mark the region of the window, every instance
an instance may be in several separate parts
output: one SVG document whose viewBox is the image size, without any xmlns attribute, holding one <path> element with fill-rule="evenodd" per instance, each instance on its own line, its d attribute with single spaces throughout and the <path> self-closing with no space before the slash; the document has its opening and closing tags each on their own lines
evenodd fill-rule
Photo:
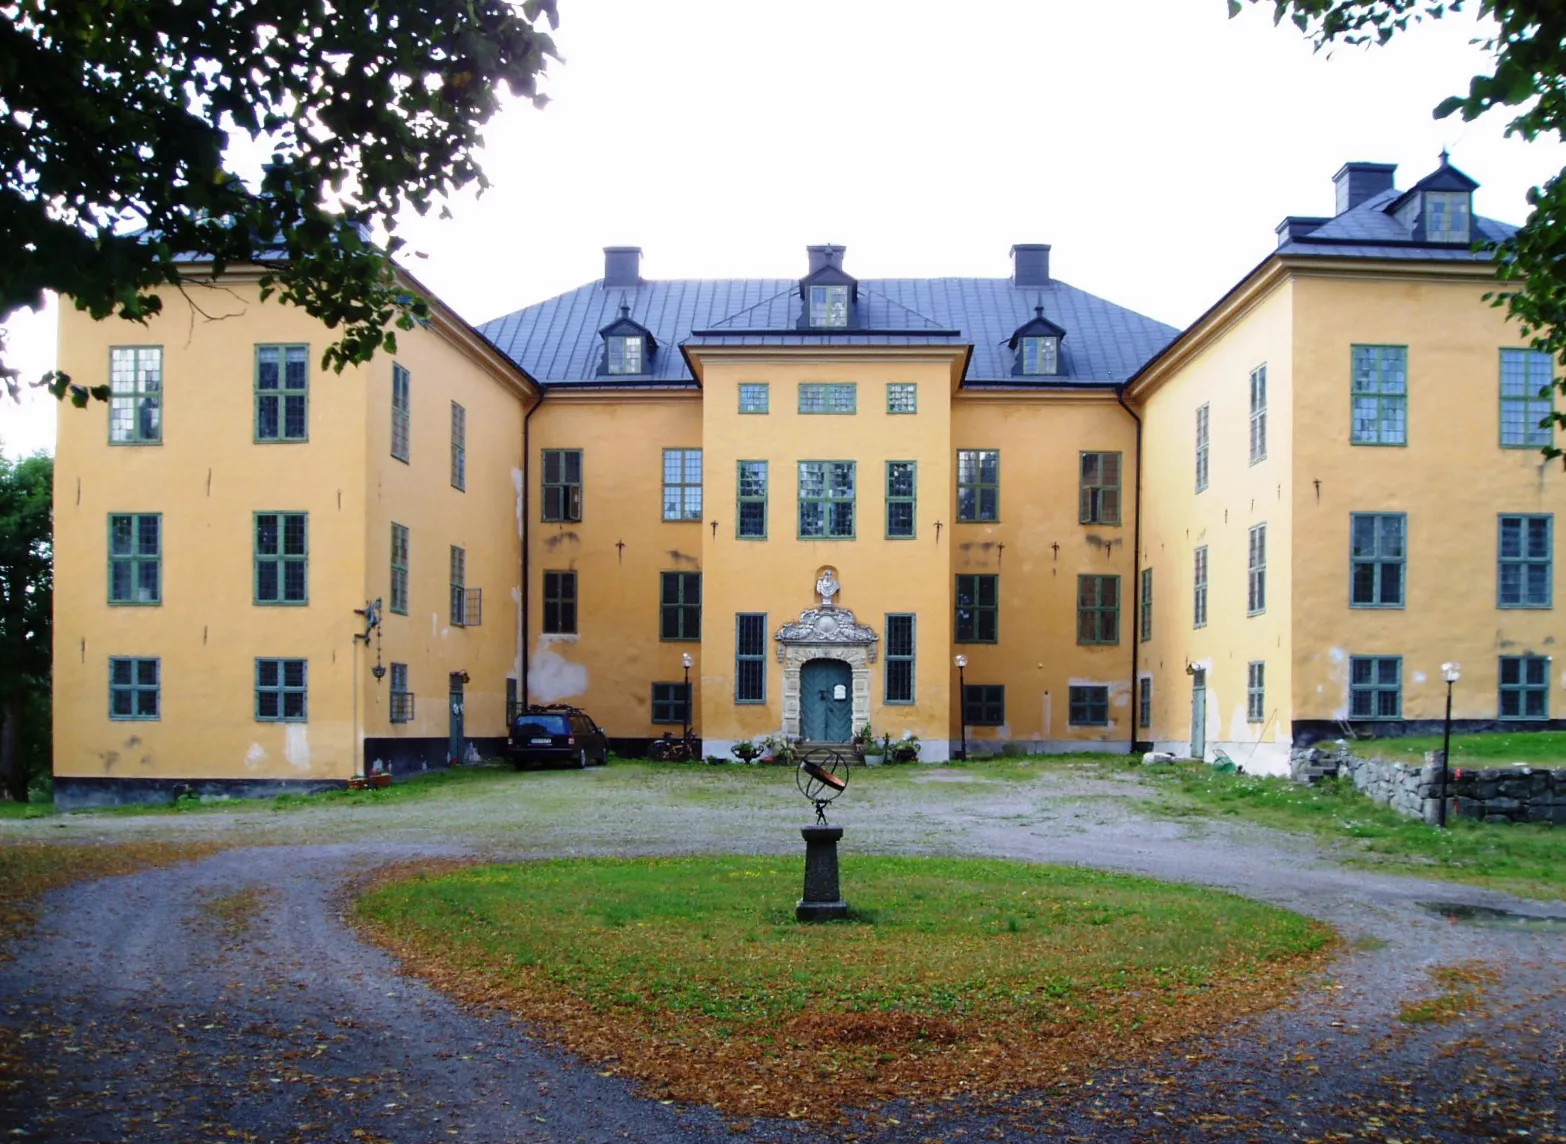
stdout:
<svg viewBox="0 0 1566 1144">
<path fill-rule="evenodd" d="M 1552 516 L 1547 514 L 1504 515 L 1499 518 L 1499 551 L 1498 606 L 1505 608 L 1548 608 L 1552 606 Z"/>
<path fill-rule="evenodd" d="M 160 718 L 160 660 L 155 658 L 110 657 L 109 664 L 110 719 L 115 720 L 156 720 Z"/>
<path fill-rule="evenodd" d="M 1354 719 L 1396 719 L 1401 717 L 1401 657 L 1378 657 L 1350 656 L 1350 716 Z"/>
<path fill-rule="evenodd" d="M 543 472 L 543 495 L 542 518 L 543 522 L 580 522 L 582 518 L 582 450 L 544 450 L 542 454 Z"/>
<path fill-rule="evenodd" d="M 1144 676 L 1138 678 L 1138 725 L 1142 728 L 1150 728 L 1152 724 L 1153 680 L 1151 676 Z"/>
<path fill-rule="evenodd" d="M 1058 371 L 1058 338 L 1053 336 L 1045 337 L 1022 337 L 1022 373 L 1032 375 L 1055 375 Z"/>
<path fill-rule="evenodd" d="M 766 539 L 767 533 L 768 461 L 738 461 L 738 514 L 737 536 L 743 539 Z"/>
<path fill-rule="evenodd" d="M 465 548 L 451 545 L 449 560 L 449 579 L 450 583 L 449 604 L 449 621 L 452 626 L 464 626 L 465 620 L 466 586 L 465 581 Z"/>
<path fill-rule="evenodd" d="M 255 387 L 255 437 L 258 442 L 292 442 L 308 440 L 308 347 L 303 345 L 265 345 L 257 347 Z"/>
<path fill-rule="evenodd" d="M 1078 644 L 1115 644 L 1119 642 L 1118 628 L 1119 610 L 1119 576 L 1091 575 L 1078 575 Z"/>
<path fill-rule="evenodd" d="M 1079 726 L 1109 726 L 1109 689 L 1107 685 L 1076 685 L 1069 688 L 1069 724 Z"/>
<path fill-rule="evenodd" d="M 1500 442 L 1503 447 L 1547 447 L 1552 443 L 1553 427 L 1547 420 L 1553 412 L 1553 359 L 1549 353 L 1516 349 L 1502 349 L 1500 369 Z"/>
<path fill-rule="evenodd" d="M 1151 640 L 1153 631 L 1153 569 L 1146 568 L 1141 571 L 1140 626 L 1140 641 L 1146 642 Z"/>
<path fill-rule="evenodd" d="M 109 603 L 154 605 L 161 603 L 161 514 L 110 514 L 109 519 Z"/>
<path fill-rule="evenodd" d="M 1265 612 L 1266 608 L 1266 524 L 1258 524 L 1250 528 L 1248 550 L 1248 595 L 1247 614 L 1252 616 Z"/>
<path fill-rule="evenodd" d="M 1117 525 L 1121 523 L 1121 466 L 1122 454 L 1118 452 L 1085 452 L 1080 454 L 1080 476 L 1079 521 L 1085 524 L 1108 524 Z"/>
<path fill-rule="evenodd" d="M 810 287 L 810 326 L 815 327 L 846 327 L 848 323 L 848 309 L 849 291 L 847 285 L 819 285 Z"/>
<path fill-rule="evenodd" d="M 414 696 L 409 687 L 407 663 L 390 663 L 390 722 L 396 724 L 412 722 L 414 716 Z"/>
<path fill-rule="evenodd" d="M 255 532 L 254 555 L 255 569 L 254 602 L 258 604 L 306 604 L 308 600 L 308 513 L 259 512 L 255 514 Z"/>
<path fill-rule="evenodd" d="M 161 444 L 163 383 L 161 346 L 147 347 L 111 347 L 110 378 L 110 444 Z"/>
<path fill-rule="evenodd" d="M 959 450 L 957 454 L 957 519 L 961 522 L 998 522 L 999 476 L 999 450 Z"/>
<path fill-rule="evenodd" d="M 410 536 L 408 527 L 392 522 L 391 530 L 390 593 L 390 612 L 397 614 L 409 614 L 409 562 Z"/>
<path fill-rule="evenodd" d="M 1399 346 L 1354 345 L 1352 349 L 1352 443 L 1371 445 L 1407 445 L 1407 348 Z"/>
<path fill-rule="evenodd" d="M 830 539 L 852 538 L 855 534 L 855 490 L 856 478 L 855 461 L 801 461 L 799 465 L 799 515 L 798 536 L 803 539 L 825 538 Z"/>
<path fill-rule="evenodd" d="M 663 454 L 663 521 L 701 521 L 703 514 L 702 487 L 702 449 L 664 449 Z"/>
<path fill-rule="evenodd" d="M 615 375 L 634 375 L 644 373 L 644 338 L 638 335 L 612 336 L 607 338 L 607 353 L 608 373 Z"/>
<path fill-rule="evenodd" d="M 913 539 L 916 533 L 916 511 L 917 463 L 912 461 L 889 461 L 886 465 L 886 534 L 889 539 Z"/>
<path fill-rule="evenodd" d="M 408 463 L 410 456 L 411 400 L 411 378 L 407 368 L 394 363 L 392 383 L 391 424 L 391 455 L 396 459 Z"/>
<path fill-rule="evenodd" d="M 886 647 L 884 685 L 884 702 L 890 704 L 912 704 L 915 700 L 915 660 L 916 652 L 915 629 L 916 615 L 908 613 L 886 615 Z"/>
<path fill-rule="evenodd" d="M 966 685 L 963 690 L 963 721 L 966 726 L 1002 726 L 1005 722 L 1004 685 Z"/>
<path fill-rule="evenodd" d="M 1424 215 L 1425 242 L 1469 243 L 1470 239 L 1469 212 L 1469 191 L 1425 191 L 1424 196 Z"/>
<path fill-rule="evenodd" d="M 799 414 L 855 414 L 857 409 L 857 385 L 852 383 L 801 383 L 799 387 Z"/>
<path fill-rule="evenodd" d="M 1543 719 L 1548 717 L 1548 702 L 1550 657 L 1523 654 L 1523 656 L 1502 656 L 1499 660 L 1499 717 L 1505 719 Z"/>
<path fill-rule="evenodd" d="M 1207 619 L 1208 564 L 1208 548 L 1204 545 L 1195 549 L 1193 582 L 1194 586 L 1193 621 L 1193 628 L 1206 627 Z"/>
<path fill-rule="evenodd" d="M 1267 367 L 1264 363 L 1250 373 L 1250 463 L 1253 465 L 1265 459 L 1267 450 L 1266 441 L 1267 415 Z"/>
<path fill-rule="evenodd" d="M 452 401 L 451 406 L 451 470 L 450 483 L 456 489 L 465 490 L 466 467 L 465 462 L 465 408 L 461 405 Z"/>
<path fill-rule="evenodd" d="M 887 383 L 887 413 L 892 414 L 917 414 L 917 384 L 907 383 Z"/>
<path fill-rule="evenodd" d="M 682 682 L 656 683 L 652 684 L 651 721 L 656 724 L 678 724 L 683 725 L 688 722 L 690 705 L 686 684 Z"/>
<path fill-rule="evenodd" d="M 763 703 L 766 697 L 766 652 L 767 648 L 766 613 L 739 613 L 736 617 L 736 656 L 735 701 L 742 704 Z"/>
<path fill-rule="evenodd" d="M 307 720 L 307 661 L 303 659 L 273 659 L 257 658 L 256 663 L 256 721 L 303 722 Z"/>
<path fill-rule="evenodd" d="M 1206 403 L 1196 409 L 1195 464 L 1195 491 L 1199 493 L 1205 490 L 1209 483 L 1209 452 L 1210 444 L 1209 435 L 1210 407 Z"/>
<path fill-rule="evenodd" d="M 1261 723 L 1265 721 L 1265 663 L 1261 661 L 1250 661 L 1248 665 L 1247 700 L 1247 721 L 1251 723 Z"/>
<path fill-rule="evenodd" d="M 739 388 L 739 414 L 769 414 L 769 383 L 740 383 Z"/>
<path fill-rule="evenodd" d="M 954 643 L 995 643 L 998 639 L 998 576 L 991 574 L 959 574 L 956 578 L 956 611 Z"/>
<path fill-rule="evenodd" d="M 1351 607 L 1403 607 L 1405 603 L 1405 577 L 1407 520 L 1403 513 L 1356 513 L 1351 515 Z"/>
<path fill-rule="evenodd" d="M 660 620 L 660 640 L 699 640 L 701 636 L 701 574 L 697 572 L 662 572 L 661 577 Z"/>
<path fill-rule="evenodd" d="M 542 631 L 546 634 L 577 634 L 577 606 L 578 596 L 577 573 L 570 571 L 545 571 L 543 582 L 543 618 Z"/>
</svg>

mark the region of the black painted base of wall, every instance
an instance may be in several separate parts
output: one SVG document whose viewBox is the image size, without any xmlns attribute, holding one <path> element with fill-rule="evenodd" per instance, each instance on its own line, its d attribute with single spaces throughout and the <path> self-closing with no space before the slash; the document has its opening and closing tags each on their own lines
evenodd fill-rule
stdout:
<svg viewBox="0 0 1566 1144">
<path fill-rule="evenodd" d="M 406 775 L 448 767 L 449 739 L 443 738 L 367 738 L 364 743 L 363 755 L 365 772 L 370 774 L 378 761 L 382 770 L 388 770 L 395 775 Z M 467 740 L 475 749 L 481 761 L 505 756 L 505 738 L 473 738 Z"/>
<path fill-rule="evenodd" d="M 1307 747 L 1320 742 L 1342 739 L 1387 739 L 1418 736 L 1442 735 L 1445 725 L 1444 719 L 1415 719 L 1338 722 L 1329 720 L 1295 720 L 1292 725 L 1293 744 L 1294 748 Z M 1530 720 L 1459 719 L 1453 718 L 1452 734 L 1539 732 L 1566 730 L 1566 719 Z"/>
<path fill-rule="evenodd" d="M 87 810 L 138 804 L 172 804 L 181 794 L 192 793 L 204 799 L 239 798 L 268 798 L 286 794 L 301 795 L 346 788 L 347 782 L 339 780 L 218 779 L 150 779 L 101 777 L 69 778 L 56 776 L 53 785 L 55 807 L 63 811 Z"/>
</svg>

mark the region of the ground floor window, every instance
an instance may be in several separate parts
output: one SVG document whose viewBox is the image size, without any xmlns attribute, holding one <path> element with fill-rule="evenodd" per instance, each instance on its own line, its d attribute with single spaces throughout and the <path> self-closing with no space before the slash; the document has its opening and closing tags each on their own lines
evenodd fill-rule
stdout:
<svg viewBox="0 0 1566 1144">
<path fill-rule="evenodd" d="M 736 681 L 735 698 L 737 703 L 760 703 L 766 700 L 766 613 L 739 613 L 736 617 Z"/>
<path fill-rule="evenodd" d="M 911 703 L 915 701 L 915 616 L 911 614 L 888 614 L 886 618 L 886 648 L 884 702 L 891 704 Z"/>
<path fill-rule="evenodd" d="M 1504 719 L 1542 719 L 1548 717 L 1549 656 L 1502 656 L 1499 661 L 1499 716 Z"/>
<path fill-rule="evenodd" d="M 1401 717 L 1401 657 L 1351 656 L 1350 661 L 1350 713 L 1352 719 L 1396 719 Z"/>
<path fill-rule="evenodd" d="M 1138 713 L 1138 725 L 1143 728 L 1150 728 L 1152 724 L 1152 707 L 1153 681 L 1151 676 L 1144 676 L 1139 678 Z"/>
<path fill-rule="evenodd" d="M 390 665 L 390 722 L 395 724 L 411 722 L 414 717 L 414 696 L 409 687 L 408 664 L 395 662 Z"/>
<path fill-rule="evenodd" d="M 683 726 L 688 722 L 690 706 L 686 684 L 682 682 L 652 683 L 652 708 L 651 721 L 656 724 L 679 724 Z"/>
<path fill-rule="evenodd" d="M 303 722 L 307 720 L 307 661 L 303 659 L 271 659 L 257 658 L 256 663 L 256 685 L 255 708 L 257 721 L 280 721 Z"/>
<path fill-rule="evenodd" d="M 1004 685 L 965 685 L 963 693 L 964 724 L 971 726 L 1002 726 L 1005 722 Z"/>
<path fill-rule="evenodd" d="M 1247 721 L 1253 723 L 1259 723 L 1265 720 L 1265 663 L 1261 661 L 1253 661 L 1248 664 L 1247 704 Z"/>
<path fill-rule="evenodd" d="M 1077 726 L 1109 726 L 1109 702 L 1107 685 L 1082 685 L 1069 687 L 1069 724 Z"/>
<path fill-rule="evenodd" d="M 160 718 L 160 660 L 155 658 L 110 657 L 110 718 L 116 720 L 156 720 Z"/>
</svg>

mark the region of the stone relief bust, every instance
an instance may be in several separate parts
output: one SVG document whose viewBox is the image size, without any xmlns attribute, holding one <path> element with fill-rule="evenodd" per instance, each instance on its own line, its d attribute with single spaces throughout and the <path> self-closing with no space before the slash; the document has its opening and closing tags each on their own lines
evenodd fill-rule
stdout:
<svg viewBox="0 0 1566 1144">
<path fill-rule="evenodd" d="M 835 607 L 833 598 L 841 592 L 841 586 L 835 575 L 835 571 L 829 567 L 816 582 L 816 593 L 822 597 L 822 607 L 829 609 Z"/>
</svg>

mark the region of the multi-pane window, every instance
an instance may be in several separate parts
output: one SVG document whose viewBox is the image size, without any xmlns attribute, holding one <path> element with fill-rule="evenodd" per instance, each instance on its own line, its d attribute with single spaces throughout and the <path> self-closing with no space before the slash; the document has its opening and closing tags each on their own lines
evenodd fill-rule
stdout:
<svg viewBox="0 0 1566 1144">
<path fill-rule="evenodd" d="M 1250 661 L 1248 665 L 1247 678 L 1247 721 L 1251 723 L 1265 722 L 1265 663 L 1261 661 Z"/>
<path fill-rule="evenodd" d="M 993 643 L 998 641 L 998 574 L 959 574 L 956 578 L 956 608 L 954 641 L 961 643 Z"/>
<path fill-rule="evenodd" d="M 1424 205 L 1423 218 L 1426 242 L 1468 243 L 1470 239 L 1469 210 L 1469 191 L 1426 191 L 1424 195 Z"/>
<path fill-rule="evenodd" d="M 684 682 L 660 683 L 656 682 L 652 684 L 651 721 L 656 724 L 684 724 L 688 721 L 690 706 L 687 686 Z"/>
<path fill-rule="evenodd" d="M 1054 336 L 1024 337 L 1022 341 L 1022 373 L 1030 375 L 1055 375 L 1058 371 L 1058 338 Z"/>
<path fill-rule="evenodd" d="M 582 451 L 573 449 L 551 449 L 542 451 L 542 466 L 543 470 L 542 489 L 543 495 L 542 520 L 546 522 L 579 522 L 582 518 Z"/>
<path fill-rule="evenodd" d="M 1193 611 L 1193 628 L 1204 628 L 1207 622 L 1208 586 L 1208 548 L 1204 545 L 1195 549 L 1194 556 L 1193 583 L 1194 588 Z"/>
<path fill-rule="evenodd" d="M 661 577 L 660 614 L 660 639 L 665 640 L 699 640 L 701 636 L 701 574 L 697 572 L 662 572 Z"/>
<path fill-rule="evenodd" d="M 1350 716 L 1354 719 L 1396 719 L 1401 717 L 1401 656 L 1350 656 Z"/>
<path fill-rule="evenodd" d="M 611 336 L 607 339 L 607 364 L 609 373 L 617 375 L 634 375 L 644 373 L 644 337 L 637 335 Z"/>
<path fill-rule="evenodd" d="M 1266 436 L 1267 422 L 1267 367 L 1264 363 L 1250 373 L 1250 464 L 1255 464 L 1265 459 L 1267 450 Z"/>
<path fill-rule="evenodd" d="M 1080 458 L 1079 519 L 1083 524 L 1121 524 L 1121 490 L 1122 454 L 1118 452 L 1082 452 Z"/>
<path fill-rule="evenodd" d="M 391 523 L 390 583 L 390 611 L 397 614 L 407 614 L 409 610 L 409 571 L 410 535 L 408 527 L 397 523 Z"/>
<path fill-rule="evenodd" d="M 1076 726 L 1109 726 L 1109 689 L 1107 685 L 1074 685 L 1069 687 L 1068 722 Z"/>
<path fill-rule="evenodd" d="M 1248 548 L 1248 594 L 1247 615 L 1258 615 L 1266 610 L 1266 524 L 1258 524 L 1250 528 Z"/>
<path fill-rule="evenodd" d="M 1352 443 L 1374 445 L 1407 445 L 1407 348 L 1403 346 L 1353 345 L 1352 350 Z"/>
<path fill-rule="evenodd" d="M 889 461 L 886 465 L 886 534 L 888 538 L 914 538 L 916 533 L 917 463 L 912 461 Z"/>
<path fill-rule="evenodd" d="M 258 604 L 304 604 L 308 602 L 308 513 L 259 512 L 255 514 L 254 560 L 255 564 L 254 600 Z"/>
<path fill-rule="evenodd" d="M 572 571 L 546 571 L 543 575 L 543 606 L 542 631 L 546 634 L 577 634 L 578 595 L 577 574 Z"/>
<path fill-rule="evenodd" d="M 1199 493 L 1205 490 L 1209 483 L 1210 423 L 1210 406 L 1204 403 L 1195 412 L 1195 491 Z"/>
<path fill-rule="evenodd" d="M 810 287 L 810 326 L 815 327 L 846 327 L 848 323 L 849 290 L 847 285 L 818 285 Z"/>
<path fill-rule="evenodd" d="M 161 516 L 157 514 L 111 514 L 108 521 L 109 535 L 109 602 L 120 604 L 159 604 L 161 600 Z"/>
<path fill-rule="evenodd" d="M 1138 725 L 1142 728 L 1150 728 L 1152 724 L 1153 678 L 1145 675 L 1138 678 Z"/>
<path fill-rule="evenodd" d="M 767 638 L 765 613 L 739 613 L 736 617 L 736 653 L 735 702 L 744 704 L 764 702 L 766 697 L 766 662 Z"/>
<path fill-rule="evenodd" d="M 748 539 L 765 539 L 767 535 L 767 512 L 769 463 L 763 460 L 743 460 L 738 462 L 738 514 L 737 537 Z"/>
<path fill-rule="evenodd" d="M 256 351 L 255 404 L 255 437 L 258 442 L 279 442 L 308 440 L 308 347 L 303 345 L 262 345 Z"/>
<path fill-rule="evenodd" d="M 701 521 L 703 513 L 702 488 L 702 449 L 664 449 L 663 454 L 663 521 Z"/>
<path fill-rule="evenodd" d="M 1502 656 L 1499 660 L 1499 716 L 1504 719 L 1543 719 L 1548 717 L 1549 657 L 1532 655 Z"/>
<path fill-rule="evenodd" d="M 959 450 L 957 454 L 957 519 L 962 522 L 998 522 L 999 486 L 999 450 Z"/>
<path fill-rule="evenodd" d="M 1552 516 L 1548 514 L 1503 515 L 1499 519 L 1498 606 L 1505 608 L 1549 608 L 1552 604 Z"/>
<path fill-rule="evenodd" d="M 465 490 L 466 473 L 465 452 L 465 408 L 457 402 L 451 402 L 451 468 L 450 483 L 454 488 Z"/>
<path fill-rule="evenodd" d="M 1403 607 L 1405 603 L 1405 571 L 1407 555 L 1407 519 L 1404 513 L 1356 513 L 1351 515 L 1351 607 Z"/>
<path fill-rule="evenodd" d="M 1005 722 L 1004 686 L 974 684 L 963 687 L 963 722 L 969 726 L 1002 726 Z"/>
<path fill-rule="evenodd" d="M 1548 447 L 1552 441 L 1552 426 L 1548 420 L 1553 411 L 1553 358 L 1549 353 L 1523 349 L 1502 349 L 1500 367 L 1500 444 L 1504 447 Z"/>
<path fill-rule="evenodd" d="M 768 414 L 770 401 L 769 383 L 740 383 L 739 388 L 739 414 Z"/>
<path fill-rule="evenodd" d="M 110 444 L 152 444 L 161 442 L 163 393 L 162 346 L 145 347 L 115 347 L 111 349 L 110 376 Z"/>
<path fill-rule="evenodd" d="M 917 414 L 917 383 L 887 383 L 887 413 L 892 414 Z"/>
<path fill-rule="evenodd" d="M 466 559 L 465 548 L 451 545 L 449 559 L 449 581 L 450 585 L 449 598 L 449 621 L 452 626 L 464 626 L 466 595 L 465 571 Z"/>
<path fill-rule="evenodd" d="M 160 718 L 160 661 L 156 658 L 111 657 L 109 661 L 109 684 L 110 718 L 114 720 L 156 720 Z"/>
<path fill-rule="evenodd" d="M 301 659 L 257 658 L 256 666 L 255 719 L 259 721 L 303 722 L 307 720 L 307 660 Z"/>
<path fill-rule="evenodd" d="M 407 463 L 410 457 L 411 408 L 411 379 L 408 369 L 398 364 L 394 364 L 392 380 L 391 423 L 391 456 Z"/>
<path fill-rule="evenodd" d="M 853 383 L 801 383 L 799 387 L 799 400 L 798 411 L 802 414 L 855 414 L 857 409 L 857 385 Z"/>
<path fill-rule="evenodd" d="M 1119 576 L 1097 575 L 1078 575 L 1078 644 L 1114 644 L 1119 642 Z"/>
<path fill-rule="evenodd" d="M 915 615 L 910 613 L 886 615 L 886 645 L 884 691 L 884 702 L 890 704 L 905 704 L 915 702 Z"/>
<path fill-rule="evenodd" d="M 1141 569 L 1141 589 L 1139 605 L 1140 618 L 1139 633 L 1141 641 L 1146 642 L 1151 640 L 1153 632 L 1153 570 L 1149 568 Z"/>
<path fill-rule="evenodd" d="M 798 534 L 801 539 L 830 538 L 852 538 L 855 534 L 856 467 L 854 461 L 801 461 L 799 465 L 799 511 Z"/>
<path fill-rule="evenodd" d="M 414 719 L 414 696 L 409 687 L 409 673 L 407 664 L 394 662 L 390 664 L 389 721 L 394 724 L 407 723 Z"/>
</svg>

